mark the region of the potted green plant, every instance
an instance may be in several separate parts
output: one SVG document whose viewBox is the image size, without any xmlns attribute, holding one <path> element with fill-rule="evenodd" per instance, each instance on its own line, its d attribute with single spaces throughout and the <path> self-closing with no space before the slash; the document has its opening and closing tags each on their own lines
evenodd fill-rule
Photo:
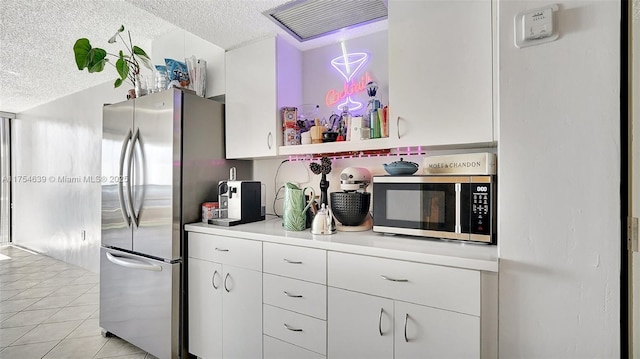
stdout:
<svg viewBox="0 0 640 359">
<path fill-rule="evenodd" d="M 111 44 L 116 43 L 119 37 L 125 46 L 127 53 L 120 50 L 118 54 L 110 53 L 101 48 L 92 47 L 89 40 L 85 38 L 81 38 L 76 41 L 73 48 L 77 67 L 81 71 L 86 68 L 89 73 L 102 72 L 108 63 L 116 69 L 118 76 L 114 83 L 114 88 L 119 88 L 127 79 L 133 86 L 137 95 L 140 96 L 140 63 L 149 69 L 152 69 L 150 58 L 144 50 L 139 47 L 132 44 L 131 36 L 129 31 L 127 31 L 128 39 L 128 44 L 125 40 L 122 35 L 125 29 L 122 25 L 108 41 Z M 115 65 L 109 61 L 108 55 L 115 58 Z M 132 91 L 130 89 L 130 96 Z"/>
</svg>

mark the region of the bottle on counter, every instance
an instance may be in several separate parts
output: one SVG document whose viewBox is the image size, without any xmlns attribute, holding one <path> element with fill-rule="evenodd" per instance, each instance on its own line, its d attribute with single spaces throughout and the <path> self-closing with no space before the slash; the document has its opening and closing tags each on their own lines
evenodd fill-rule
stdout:
<svg viewBox="0 0 640 359">
<path fill-rule="evenodd" d="M 350 131 L 351 125 L 351 116 L 348 110 L 348 106 L 344 106 L 342 110 L 341 117 L 339 135 L 339 139 L 341 135 L 346 141 L 350 141 L 351 137 Z"/>
<path fill-rule="evenodd" d="M 370 128 L 370 138 L 381 138 L 381 125 L 382 123 L 380 114 L 381 107 L 381 103 L 377 97 L 378 84 L 372 80 L 371 82 L 367 83 L 367 93 L 369 96 L 369 100 L 367 106 L 367 114 L 368 124 Z"/>
</svg>

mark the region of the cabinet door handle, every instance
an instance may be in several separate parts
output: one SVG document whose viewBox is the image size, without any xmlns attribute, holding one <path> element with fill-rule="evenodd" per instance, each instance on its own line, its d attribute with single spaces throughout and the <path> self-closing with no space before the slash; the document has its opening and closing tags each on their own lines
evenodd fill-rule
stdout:
<svg viewBox="0 0 640 359">
<path fill-rule="evenodd" d="M 407 282 L 410 280 L 406 279 L 397 279 L 388 277 L 384 275 L 381 275 L 382 278 L 389 281 L 398 282 Z"/>
<path fill-rule="evenodd" d="M 287 263 L 292 264 L 301 264 L 304 262 L 300 261 L 293 261 L 286 258 L 282 259 Z"/>
<path fill-rule="evenodd" d="M 397 139 L 400 139 L 400 132 L 399 128 L 400 116 L 398 116 L 397 119 L 396 123 L 397 135 Z"/>
<path fill-rule="evenodd" d="M 405 342 L 409 343 L 409 340 L 407 336 L 407 331 L 408 317 L 409 317 L 408 313 L 405 314 L 404 323 L 404 338 Z"/>
<path fill-rule="evenodd" d="M 224 280 L 224 290 L 225 288 L 226 292 L 230 292 L 230 291 L 227 286 L 227 281 L 230 276 L 230 275 L 231 274 L 227 273 Z"/>
<path fill-rule="evenodd" d="M 380 336 L 384 336 L 383 335 L 381 324 L 383 311 L 383 308 L 381 307 L 379 315 L 379 332 Z"/>
<path fill-rule="evenodd" d="M 215 270 L 212 276 L 211 282 L 214 289 L 217 290 L 219 287 L 215 285 L 215 279 L 216 275 L 219 275 L 217 271 L 218 270 Z"/>
<path fill-rule="evenodd" d="M 273 136 L 271 130 L 268 134 L 267 139 L 267 143 L 269 151 L 272 147 L 272 142 Z"/>
<path fill-rule="evenodd" d="M 215 251 L 224 252 L 229 252 L 229 249 L 220 248 L 217 247 L 216 246 Z"/>
<path fill-rule="evenodd" d="M 294 328 L 285 323 L 284 322 L 284 327 L 289 330 L 292 331 L 298 332 L 302 332 L 304 330 L 300 328 Z"/>
<path fill-rule="evenodd" d="M 286 291 L 283 291 L 283 292 L 287 297 L 296 298 L 301 298 L 304 296 L 302 295 L 298 295 L 292 294 Z"/>
</svg>

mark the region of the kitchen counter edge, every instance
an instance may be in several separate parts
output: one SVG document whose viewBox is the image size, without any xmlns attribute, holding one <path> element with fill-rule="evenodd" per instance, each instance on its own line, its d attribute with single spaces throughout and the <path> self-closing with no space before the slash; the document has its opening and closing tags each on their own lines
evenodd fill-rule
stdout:
<svg viewBox="0 0 640 359">
<path fill-rule="evenodd" d="M 498 272 L 499 259 L 497 253 L 497 247 L 493 245 L 477 244 L 461 242 L 449 242 L 397 235 L 391 236 L 370 231 L 360 232 L 340 232 L 330 235 L 312 235 L 308 229 L 300 232 L 285 231 L 282 227 L 280 218 L 268 218 L 267 220 L 230 227 L 217 226 L 199 222 L 185 225 L 185 231 L 206 234 L 219 235 L 236 238 L 314 248 L 340 252 L 415 262 L 491 272 Z"/>
</svg>

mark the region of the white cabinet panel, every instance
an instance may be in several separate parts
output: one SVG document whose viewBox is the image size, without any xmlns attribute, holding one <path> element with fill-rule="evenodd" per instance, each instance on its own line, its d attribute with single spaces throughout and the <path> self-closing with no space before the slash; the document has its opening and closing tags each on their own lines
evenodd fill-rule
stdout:
<svg viewBox="0 0 640 359">
<path fill-rule="evenodd" d="M 188 236 L 189 257 L 202 259 L 260 271 L 262 270 L 262 242 L 221 236 L 195 233 L 190 232 Z"/>
<path fill-rule="evenodd" d="M 326 328 L 327 322 L 322 320 L 285 310 L 265 304 L 263 309 L 264 315 L 264 334 L 280 339 L 292 344 L 311 350 L 320 354 L 326 354 Z"/>
<path fill-rule="evenodd" d="M 328 350 L 327 357 L 333 359 L 386 359 L 393 358 L 394 325 L 393 320 L 393 301 L 388 299 L 334 288 L 328 288 Z"/>
<path fill-rule="evenodd" d="M 264 243 L 264 271 L 266 272 L 322 284 L 326 283 L 326 250 L 269 243 Z"/>
<path fill-rule="evenodd" d="M 262 242 L 190 232 L 188 236 L 188 283 L 189 353 L 205 359 L 214 358 L 243 358 L 252 359 L 262 357 Z M 243 268 L 227 263 L 231 263 L 247 267 Z"/>
<path fill-rule="evenodd" d="M 262 287 L 262 273 L 256 271 L 230 266 L 224 266 L 225 272 L 222 289 L 224 290 L 223 303 L 223 358 L 239 358 L 253 359 L 262 357 L 262 301 L 261 297 Z"/>
<path fill-rule="evenodd" d="M 226 94 L 225 98 L 226 108 L 225 125 L 227 158 L 253 158 L 273 156 L 277 155 L 277 147 L 283 144 L 283 134 L 280 110 L 282 106 L 297 106 L 301 104 L 302 88 L 301 82 L 302 60 L 301 53 L 291 45 L 279 37 L 272 37 L 226 52 Z"/>
<path fill-rule="evenodd" d="M 368 293 L 384 297 L 397 299 L 480 316 L 480 272 L 476 271 L 373 257 L 334 252 L 328 252 L 328 285 L 341 288 Z"/>
<path fill-rule="evenodd" d="M 222 266 L 216 263 L 190 258 L 188 262 L 188 276 L 189 280 L 188 297 L 188 304 L 189 308 L 188 317 L 189 338 L 188 343 L 188 352 L 199 357 L 210 359 L 222 358 L 222 281 L 223 277 Z"/>
<path fill-rule="evenodd" d="M 326 320 L 326 293 L 327 287 L 323 285 L 264 273 L 263 276 L 263 299 L 264 303 L 299 313 Z"/>
<path fill-rule="evenodd" d="M 480 317 L 472 316 L 403 302 L 395 301 L 395 359 L 436 358 L 450 358 L 454 359 L 471 358 L 480 358 Z"/>
<path fill-rule="evenodd" d="M 264 354 L 263 359 L 323 359 L 327 357 L 319 354 L 274 338 L 265 335 L 263 340 L 264 344 Z"/>
<path fill-rule="evenodd" d="M 493 121 L 492 12 L 490 0 L 442 0 L 418 1 L 390 0 L 388 21 L 389 51 L 389 70 L 390 136 L 393 146 L 414 146 L 493 142 Z"/>
</svg>

